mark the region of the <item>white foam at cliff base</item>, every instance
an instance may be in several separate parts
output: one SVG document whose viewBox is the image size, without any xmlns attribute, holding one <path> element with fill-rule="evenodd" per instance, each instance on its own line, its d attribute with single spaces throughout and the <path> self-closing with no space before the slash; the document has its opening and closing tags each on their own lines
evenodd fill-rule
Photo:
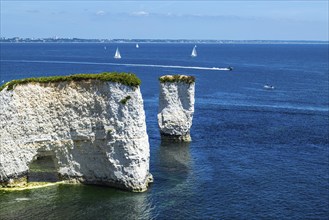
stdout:
<svg viewBox="0 0 329 220">
<path fill-rule="evenodd" d="M 22 197 L 24 198 L 16 198 L 15 201 L 27 201 L 32 199 L 28 198 Z"/>
</svg>

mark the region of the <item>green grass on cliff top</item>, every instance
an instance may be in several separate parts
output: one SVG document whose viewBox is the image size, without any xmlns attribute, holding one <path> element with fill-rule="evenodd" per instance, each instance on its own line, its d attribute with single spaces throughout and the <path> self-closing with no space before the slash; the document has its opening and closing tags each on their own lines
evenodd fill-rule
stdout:
<svg viewBox="0 0 329 220">
<path fill-rule="evenodd" d="M 69 81 L 74 81 L 91 80 L 89 79 L 95 80 L 115 82 L 123 84 L 129 86 L 134 87 L 138 87 L 141 83 L 140 79 L 134 74 L 128 73 L 120 73 L 112 72 L 114 73 L 105 72 L 104 73 L 94 74 L 77 74 L 65 76 L 51 76 L 47 77 L 29 78 L 14 80 L 8 82 L 0 86 L 0 91 L 1 91 L 7 87 L 7 90 L 11 90 L 17 85 L 31 83 L 51 83 Z"/>
<path fill-rule="evenodd" d="M 178 75 L 167 75 L 160 77 L 159 80 L 161 83 L 171 82 L 169 83 L 179 82 L 183 82 L 189 84 L 193 83 L 195 82 L 195 78 L 194 76 Z"/>
</svg>

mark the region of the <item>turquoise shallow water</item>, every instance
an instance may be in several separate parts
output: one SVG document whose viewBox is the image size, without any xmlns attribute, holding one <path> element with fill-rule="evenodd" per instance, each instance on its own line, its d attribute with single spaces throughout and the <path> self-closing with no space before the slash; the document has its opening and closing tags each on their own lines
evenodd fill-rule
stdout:
<svg viewBox="0 0 329 220">
<path fill-rule="evenodd" d="M 192 59 L 189 55 L 194 45 L 184 44 L 141 44 L 138 50 L 131 44 L 108 45 L 105 52 L 103 44 L 1 44 L 1 81 L 34 76 L 110 71 L 124 71 L 136 73 L 142 80 L 141 90 L 144 100 L 151 151 L 151 159 L 150 168 L 155 180 L 148 191 L 143 193 L 131 193 L 99 186 L 63 185 L 17 192 L 0 192 L 0 219 L 230 219 L 234 218 L 245 219 L 259 218 L 270 219 L 280 219 L 284 218 L 303 219 L 311 218 L 326 219 L 329 214 L 329 148 L 328 87 L 328 45 L 224 45 L 204 44 L 198 45 L 198 58 Z M 191 134 L 193 141 L 189 144 L 175 144 L 161 143 L 156 120 L 158 97 L 158 76 L 171 73 L 190 74 L 196 77 L 196 95 L 195 112 Z M 206 69 L 186 68 L 167 68 L 167 66 L 202 67 L 211 68 L 233 66 L 235 71 L 215 71 Z M 115 61 L 112 57 L 118 45 L 123 59 Z M 268 91 L 263 89 L 265 82 L 275 85 L 275 90 Z M 164 67 L 138 66 L 124 64 L 136 64 L 159 65 Z M 116 62 L 123 65 L 111 65 Z"/>
</svg>

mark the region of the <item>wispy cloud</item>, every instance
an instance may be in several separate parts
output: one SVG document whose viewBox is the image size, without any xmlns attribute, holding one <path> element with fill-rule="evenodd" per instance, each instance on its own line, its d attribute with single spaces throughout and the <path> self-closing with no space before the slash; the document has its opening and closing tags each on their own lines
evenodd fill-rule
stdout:
<svg viewBox="0 0 329 220">
<path fill-rule="evenodd" d="M 25 12 L 32 13 L 39 13 L 40 11 L 36 9 L 30 9 L 32 10 L 28 10 Z"/>
<path fill-rule="evenodd" d="M 67 13 L 67 11 L 55 11 L 50 13 L 53 15 L 63 15 Z"/>
<path fill-rule="evenodd" d="M 106 12 L 102 10 L 100 10 L 95 13 L 95 14 L 99 16 L 102 16 L 106 14 Z"/>
<path fill-rule="evenodd" d="M 243 17 L 232 15 L 220 15 L 192 14 L 173 13 L 169 12 L 165 13 L 157 13 L 142 11 L 136 11 L 128 14 L 124 13 L 120 13 L 121 16 L 126 15 L 140 17 L 145 17 L 147 16 L 155 18 L 155 17 L 170 18 L 176 18 L 203 19 L 220 19 L 231 20 L 250 19 L 256 19 L 253 17 Z"/>
<path fill-rule="evenodd" d="M 276 18 L 269 17 L 265 16 L 247 16 L 245 15 L 241 16 L 237 15 L 221 14 L 213 14 L 191 13 L 174 13 L 170 12 L 160 13 L 156 13 L 143 10 L 135 11 L 129 13 L 125 12 L 121 13 L 114 13 L 106 12 L 102 10 L 98 11 L 94 13 L 100 19 L 109 19 L 109 17 L 115 17 L 115 19 L 123 19 L 128 16 L 129 17 L 133 17 L 142 19 L 147 18 L 156 20 L 157 18 L 174 20 L 177 19 L 182 20 L 186 19 L 198 21 L 206 21 L 204 22 L 211 21 L 255 21 L 272 20 L 276 20 Z"/>
<path fill-rule="evenodd" d="M 149 16 L 150 13 L 145 11 L 135 11 L 137 12 L 133 12 L 129 15 L 136 16 Z"/>
</svg>

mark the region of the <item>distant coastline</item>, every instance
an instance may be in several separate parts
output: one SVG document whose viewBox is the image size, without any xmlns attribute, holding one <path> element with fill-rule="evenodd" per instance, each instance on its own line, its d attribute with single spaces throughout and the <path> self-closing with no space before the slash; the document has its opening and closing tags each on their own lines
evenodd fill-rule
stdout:
<svg viewBox="0 0 329 220">
<path fill-rule="evenodd" d="M 329 44 L 329 41 L 324 41 L 294 40 L 204 40 L 174 39 L 94 39 L 72 38 L 60 38 L 56 37 L 50 38 L 26 38 L 14 37 L 10 38 L 2 37 L 0 39 L 0 43 L 183 43 L 204 44 L 202 43 L 211 44 Z"/>
</svg>

